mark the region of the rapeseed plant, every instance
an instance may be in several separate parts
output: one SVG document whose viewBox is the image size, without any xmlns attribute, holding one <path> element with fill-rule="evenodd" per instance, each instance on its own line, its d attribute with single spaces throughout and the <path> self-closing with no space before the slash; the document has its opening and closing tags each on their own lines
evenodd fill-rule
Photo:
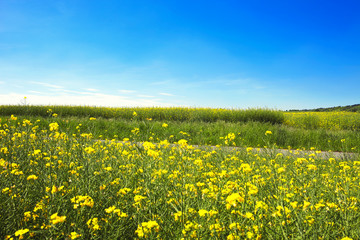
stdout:
<svg viewBox="0 0 360 240">
<path fill-rule="evenodd" d="M 177 140 L 177 144 L 171 145 L 168 138 L 159 139 L 157 143 L 151 142 L 133 143 L 128 136 L 120 136 L 123 142 L 113 140 L 97 141 L 80 126 L 76 135 L 69 135 L 62 131 L 61 123 L 52 122 L 52 126 L 36 121 L 24 120 L 13 116 L 7 119 L 1 119 L 0 134 L 0 219 L 2 223 L 0 238 L 44 239 L 48 238 L 93 239 L 182 239 L 282 239 L 286 238 L 313 239 L 356 239 L 360 237 L 359 223 L 360 180 L 360 159 L 338 159 L 334 157 L 323 157 L 315 151 L 301 156 L 296 152 L 287 155 L 262 152 L 254 148 L 198 148 L 190 145 L 188 138 Z M 223 139 L 225 145 L 232 145 L 239 135 L 229 132 Z M 272 138 L 276 133 L 264 135 L 265 129 L 258 137 Z M 142 132 L 139 127 L 133 134 Z"/>
</svg>

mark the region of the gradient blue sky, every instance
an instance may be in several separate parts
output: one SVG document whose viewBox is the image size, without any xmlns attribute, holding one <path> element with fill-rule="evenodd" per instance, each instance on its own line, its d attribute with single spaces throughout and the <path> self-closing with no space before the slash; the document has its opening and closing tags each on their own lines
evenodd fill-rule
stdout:
<svg viewBox="0 0 360 240">
<path fill-rule="evenodd" d="M 110 106 L 179 106 L 236 108 L 265 107 L 286 110 L 356 104 L 360 102 L 360 1 L 306 1 L 302 0 L 264 1 L 257 0 L 245 1 L 216 1 L 184 1 L 93 0 L 0 0 L 0 104 L 20 104 L 26 95 L 28 104 L 54 104 Z"/>
</svg>

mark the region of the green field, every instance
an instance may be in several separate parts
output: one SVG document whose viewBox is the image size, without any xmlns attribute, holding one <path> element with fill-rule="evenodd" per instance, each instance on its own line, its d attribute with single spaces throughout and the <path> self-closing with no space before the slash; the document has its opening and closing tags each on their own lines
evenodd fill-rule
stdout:
<svg viewBox="0 0 360 240">
<path fill-rule="evenodd" d="M 259 109 L 238 110 L 175 108 L 103 108 L 51 106 L 0 106 L 0 223 L 0 239 L 15 239 L 360 239 L 360 212 L 358 206 L 360 199 L 360 159 L 359 154 L 360 138 L 358 125 L 360 118 L 358 113 L 330 115 L 323 114 L 285 113 L 280 111 Z M 274 152 L 278 148 L 353 152 L 352 157 L 338 159 L 333 156 L 325 158 L 317 152 L 292 153 L 287 155 Z M 217 148 L 200 148 L 191 145 L 211 145 Z M 267 147 L 268 152 L 252 149 L 257 147 Z M 228 145 L 240 147 L 228 149 Z"/>
<path fill-rule="evenodd" d="M 95 139 L 112 139 L 121 140 L 127 137 L 131 140 L 156 142 L 162 139 L 167 139 L 171 142 L 175 142 L 181 139 L 186 139 L 190 145 L 223 145 L 225 136 L 232 132 L 236 137 L 232 144 L 245 147 L 273 147 L 287 149 L 313 149 L 325 151 L 336 151 L 357 152 L 360 145 L 360 113 L 344 112 L 327 113 L 305 112 L 291 113 L 265 109 L 230 110 L 226 109 L 186 108 L 115 108 L 93 107 L 47 106 L 0 106 L 0 116 L 9 116 L 13 114 L 21 119 L 40 120 L 39 125 L 45 127 L 55 119 L 61 127 L 62 131 L 70 135 L 75 134 L 80 130 L 91 134 Z M 264 132 L 268 130 L 273 132 L 271 137 L 265 137 Z M 169 126 L 163 127 L 164 123 Z"/>
</svg>

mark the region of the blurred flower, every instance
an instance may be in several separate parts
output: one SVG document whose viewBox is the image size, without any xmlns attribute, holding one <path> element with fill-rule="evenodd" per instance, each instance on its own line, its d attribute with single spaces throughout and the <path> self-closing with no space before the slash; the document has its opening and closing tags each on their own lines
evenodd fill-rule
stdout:
<svg viewBox="0 0 360 240">
<path fill-rule="evenodd" d="M 75 239 L 82 236 L 80 235 L 82 234 L 79 234 L 76 232 L 71 232 L 70 237 L 71 239 Z"/>
<path fill-rule="evenodd" d="M 57 131 L 59 127 L 58 123 L 56 122 L 52 123 L 49 124 L 50 130 L 51 131 Z"/>
<path fill-rule="evenodd" d="M 29 175 L 27 178 L 27 180 L 35 180 L 39 178 L 35 175 Z"/>
<path fill-rule="evenodd" d="M 29 229 L 21 229 L 15 232 L 15 236 L 18 236 L 23 237 L 21 236 L 25 234 L 30 231 L 29 230 Z"/>
<path fill-rule="evenodd" d="M 51 215 L 50 220 L 51 223 L 55 225 L 55 224 L 63 222 L 66 220 L 66 216 L 58 216 L 58 213 L 54 213 L 56 214 Z"/>
</svg>

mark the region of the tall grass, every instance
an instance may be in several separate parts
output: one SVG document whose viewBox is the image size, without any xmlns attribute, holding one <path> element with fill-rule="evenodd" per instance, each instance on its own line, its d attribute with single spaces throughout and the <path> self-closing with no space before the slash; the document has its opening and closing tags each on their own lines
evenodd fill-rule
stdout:
<svg viewBox="0 0 360 240">
<path fill-rule="evenodd" d="M 182 139 L 186 139 L 190 145 L 222 145 L 226 141 L 225 137 L 229 134 L 236 135 L 232 142 L 235 146 L 248 147 L 269 147 L 297 149 L 313 149 L 326 151 L 330 150 L 335 151 L 358 152 L 360 144 L 360 132 L 354 131 L 336 131 L 321 129 L 305 129 L 290 127 L 285 125 L 257 122 L 241 122 L 237 123 L 221 121 L 211 122 L 187 121 L 164 121 L 142 120 L 134 116 L 132 120 L 93 118 L 65 117 L 18 117 L 19 121 L 23 121 L 28 118 L 33 122 L 37 121 L 37 125 L 45 128 L 51 123 L 56 121 L 59 125 L 61 130 L 68 135 L 78 134 L 79 131 L 84 132 L 91 133 L 94 138 L 99 139 L 111 139 L 122 140 L 129 137 L 131 141 L 149 141 L 154 142 L 166 139 L 171 143 L 176 142 Z M 0 122 L 6 123 L 10 117 L 4 117 Z M 271 130 L 272 134 L 267 137 L 264 133 Z"/>
<path fill-rule="evenodd" d="M 254 121 L 274 123 L 282 123 L 284 120 L 284 116 L 282 112 L 268 109 L 249 109 L 245 110 L 235 109 L 231 110 L 227 109 L 195 108 L 176 107 L 166 108 L 157 107 L 145 108 L 114 108 L 98 107 L 76 106 L 33 106 L 11 105 L 2 105 L 0 108 L 0 115 L 9 115 L 38 116 L 44 117 L 49 116 L 53 112 L 57 113 L 60 117 L 68 117 L 72 116 L 81 117 L 86 117 L 124 119 L 128 120 L 133 119 L 135 111 L 138 119 L 143 120 L 150 119 L 161 121 L 192 121 L 213 122 L 222 120 L 228 122 L 243 122 Z"/>
<path fill-rule="evenodd" d="M 296 112 L 292 113 L 285 113 L 285 119 L 284 124 L 295 127 L 305 129 L 315 129 L 338 130 L 347 130 L 360 131 L 360 113 L 352 112 Z"/>
</svg>

